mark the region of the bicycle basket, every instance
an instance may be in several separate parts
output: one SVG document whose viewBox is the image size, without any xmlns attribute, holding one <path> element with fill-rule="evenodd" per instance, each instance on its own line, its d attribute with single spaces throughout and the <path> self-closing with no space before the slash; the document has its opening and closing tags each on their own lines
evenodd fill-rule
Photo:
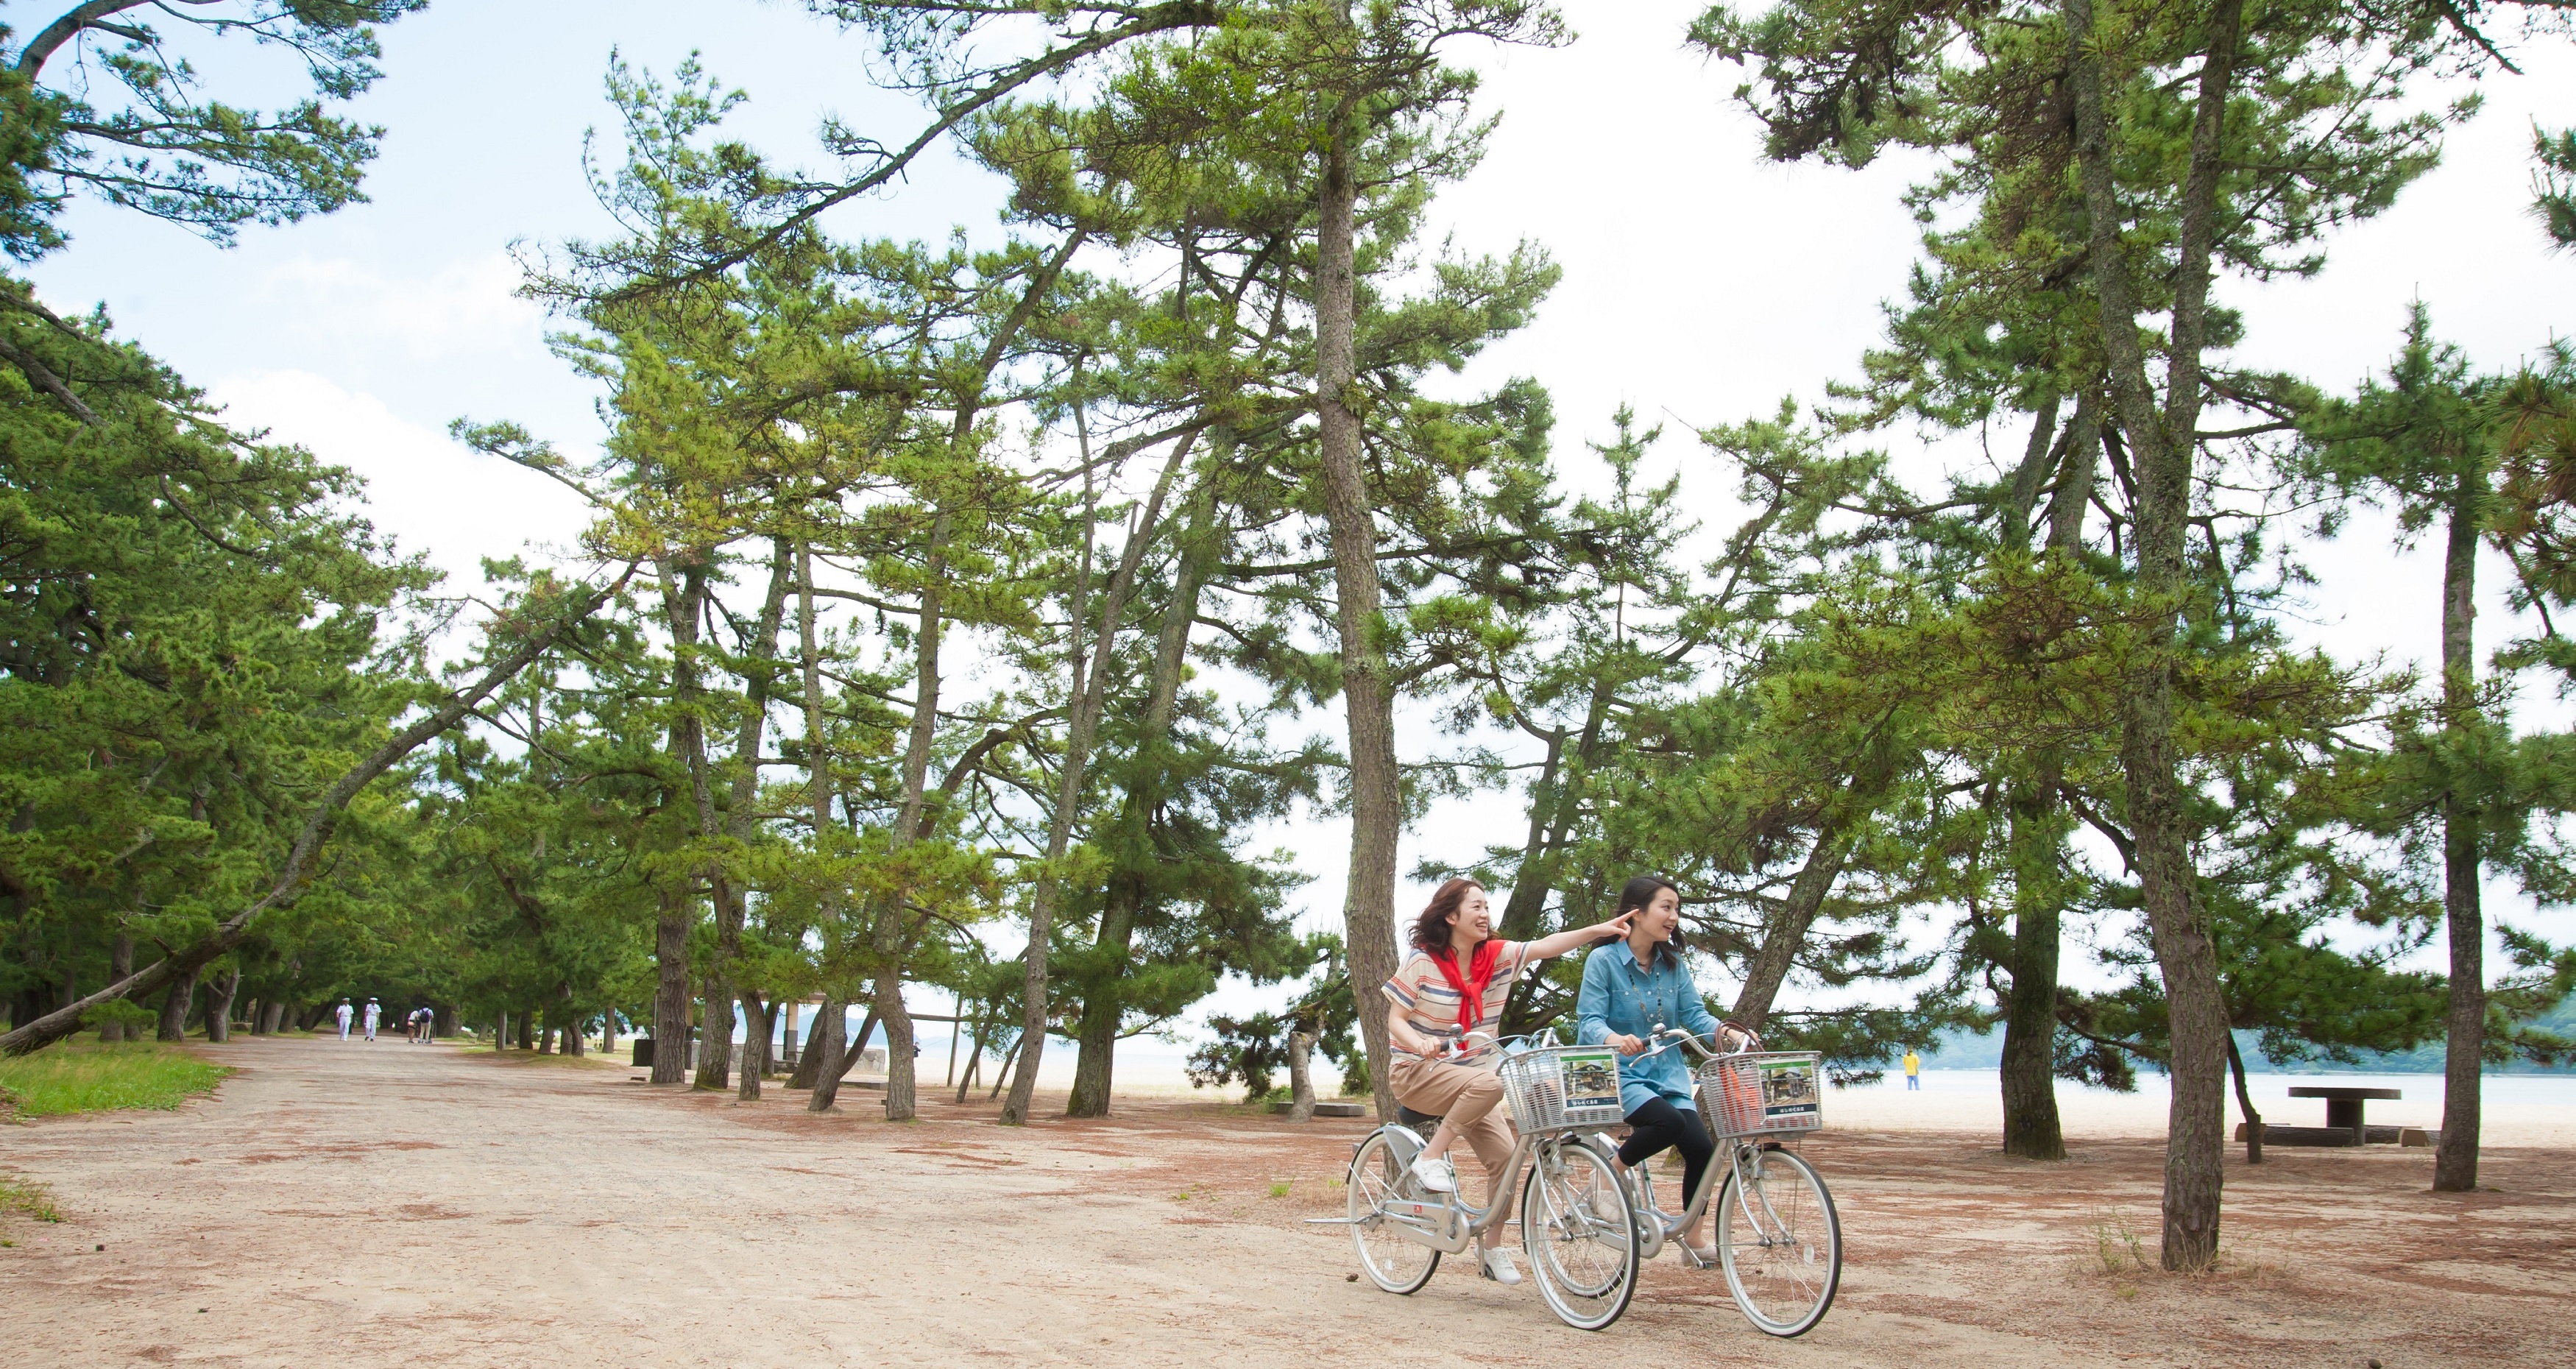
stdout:
<svg viewBox="0 0 2576 1369">
<path fill-rule="evenodd" d="M 1617 1052 L 1608 1046 L 1539 1047 L 1506 1057 L 1498 1068 L 1517 1130 L 1525 1135 L 1618 1124 L 1623 1118 Z"/>
<path fill-rule="evenodd" d="M 1821 1128 L 1821 1056 L 1812 1052 L 1756 1052 L 1721 1057 L 1703 1063 L 1696 1072 L 1703 1105 L 1713 1135 L 1730 1137 L 1814 1131 Z"/>
</svg>

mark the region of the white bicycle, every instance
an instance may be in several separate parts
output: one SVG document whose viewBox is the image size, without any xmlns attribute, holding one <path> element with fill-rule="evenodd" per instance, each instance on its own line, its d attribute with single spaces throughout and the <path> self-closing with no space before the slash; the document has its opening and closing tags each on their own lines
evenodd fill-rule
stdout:
<svg viewBox="0 0 2576 1369">
<path fill-rule="evenodd" d="M 1520 1189 L 1522 1246 L 1541 1296 L 1558 1318 L 1577 1329 L 1600 1330 L 1612 1324 L 1629 1307 L 1642 1258 L 1640 1218 L 1605 1141 L 1592 1130 L 1620 1118 L 1616 1052 L 1606 1047 L 1563 1047 L 1515 1038 L 1498 1044 L 1508 1052 L 1498 1067 L 1518 1135 L 1509 1159 L 1493 1180 L 1496 1195 Z M 1502 1203 L 1474 1207 L 1461 1192 L 1428 1193 L 1412 1178 L 1411 1167 L 1439 1118 L 1404 1109 L 1400 1120 L 1380 1126 L 1357 1145 L 1347 1175 L 1346 1216 L 1310 1220 L 1350 1226 L 1363 1269 L 1378 1288 L 1407 1296 L 1427 1284 L 1443 1254 L 1463 1254 L 1502 1219 Z"/>
<path fill-rule="evenodd" d="M 1822 1175 L 1787 1143 L 1821 1129 L 1821 1059 L 1818 1053 L 1760 1051 L 1758 1038 L 1745 1031 L 1746 1048 L 1729 1054 L 1713 1051 L 1680 1029 L 1657 1027 L 1648 1056 L 1685 1045 L 1699 1057 L 1694 1073 L 1700 1112 L 1720 1150 L 1696 1194 L 1685 1194 L 1681 1212 L 1666 1212 L 1655 1201 L 1649 1162 L 1627 1173 L 1631 1207 L 1640 1214 L 1642 1256 L 1653 1259 L 1668 1240 L 1678 1244 L 1685 1265 L 1707 1268 L 1678 1237 L 1696 1224 L 1715 1190 L 1716 1259 L 1739 1311 L 1759 1330 L 1779 1338 L 1802 1335 L 1823 1320 L 1837 1292 L 1843 1257 L 1838 1215 Z"/>
</svg>

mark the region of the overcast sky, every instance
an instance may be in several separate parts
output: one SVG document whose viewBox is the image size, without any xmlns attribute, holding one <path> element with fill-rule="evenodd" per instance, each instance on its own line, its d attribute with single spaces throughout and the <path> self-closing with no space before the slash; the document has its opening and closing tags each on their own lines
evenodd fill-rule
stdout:
<svg viewBox="0 0 2576 1369">
<path fill-rule="evenodd" d="M 567 545 L 585 521 L 574 499 L 544 479 L 455 447 L 442 431 L 452 417 L 514 418 L 571 451 L 597 444 L 594 394 L 544 351 L 542 313 L 517 298 L 510 246 L 609 231 L 582 178 L 583 131 L 609 117 L 599 79 L 612 51 L 662 73 L 697 49 L 710 71 L 753 97 L 727 127 L 783 161 L 817 164 L 812 129 L 825 112 L 879 133 L 911 129 L 918 109 L 865 84 L 862 45 L 786 5 L 727 0 L 443 0 L 384 31 L 386 77 L 356 112 L 390 130 L 366 184 L 373 202 L 287 229 L 252 229 L 223 251 L 173 228 L 86 206 L 69 217 L 74 243 L 31 273 L 56 307 L 105 305 L 120 327 L 210 391 L 238 424 L 265 428 L 366 476 L 376 523 L 471 586 L 478 557 Z M 1689 442 L 1686 427 L 1767 413 L 1784 394 L 1812 400 L 1881 336 L 1881 302 L 1902 292 L 1918 232 L 1897 197 L 1922 167 L 1897 157 L 1863 172 L 1761 164 L 1755 126 L 1728 99 L 1742 74 L 1683 51 L 1679 37 L 1697 5 L 1666 0 L 1567 5 L 1581 38 L 1566 50 L 1493 53 L 1483 100 L 1505 116 L 1482 168 L 1435 205 L 1433 228 L 1480 252 L 1538 241 L 1565 266 L 1564 282 L 1533 325 L 1477 362 L 1461 385 L 1532 374 L 1553 390 L 1568 464 L 1622 401 L 1670 427 L 1661 458 L 1685 468 L 1721 523 L 1729 481 Z M 2389 357 L 2409 299 L 2428 301 L 2438 328 L 2486 368 L 2509 365 L 2576 321 L 2576 257 L 2548 255 L 2529 209 L 2531 123 L 2576 123 L 2576 62 L 2562 46 L 2521 53 L 2528 75 L 2485 83 L 2486 108 L 2392 212 L 2335 238 L 2328 270 L 2314 280 L 2221 287 L 2250 323 L 2237 359 L 2346 389 Z M 2369 522 L 2309 558 L 2324 578 L 2301 631 L 2339 654 L 2421 662 L 2436 648 L 2435 558 L 2392 554 L 2381 526 Z M 843 235 L 997 238 L 995 182 L 946 158 L 933 158 L 898 193 L 840 210 L 832 226 Z M 1406 839 L 1400 864 L 1470 858 L 1481 840 L 1522 821 L 1515 797 L 1447 804 Z M 1338 822 L 1292 822 L 1267 835 L 1297 852 L 1313 926 L 1337 919 L 1346 835 Z M 219 93 L 283 78 L 271 55 L 229 44 L 200 59 Z M 2505 636 L 2504 605 L 2490 592 L 2480 648 Z M 1407 883 L 1398 908 L 1416 907 L 1425 891 Z"/>
</svg>

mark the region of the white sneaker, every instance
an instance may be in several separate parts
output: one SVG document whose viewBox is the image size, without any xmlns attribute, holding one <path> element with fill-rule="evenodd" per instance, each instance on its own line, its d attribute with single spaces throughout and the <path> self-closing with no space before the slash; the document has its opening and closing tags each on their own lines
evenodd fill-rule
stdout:
<svg viewBox="0 0 2576 1369">
<path fill-rule="evenodd" d="M 1497 1246 L 1483 1248 L 1481 1263 L 1484 1276 L 1506 1285 L 1515 1285 L 1523 1280 L 1506 1248 Z"/>
<path fill-rule="evenodd" d="M 1456 1187 L 1453 1165 L 1445 1158 L 1426 1158 L 1418 1158 L 1413 1164 L 1410 1171 L 1414 1179 L 1427 1191 L 1435 1193 L 1455 1193 Z"/>
</svg>

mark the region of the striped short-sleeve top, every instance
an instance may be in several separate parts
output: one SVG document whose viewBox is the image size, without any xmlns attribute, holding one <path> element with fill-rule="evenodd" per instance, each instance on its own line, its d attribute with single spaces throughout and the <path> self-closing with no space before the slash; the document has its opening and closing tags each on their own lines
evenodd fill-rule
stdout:
<svg viewBox="0 0 2576 1369">
<path fill-rule="evenodd" d="M 1408 958 L 1382 988 L 1417 1035 L 1446 1044 L 1460 1038 L 1460 994 L 1429 955 L 1418 951 Z M 1477 1029 L 1493 1033 L 1507 1003 L 1514 982 L 1527 961 L 1528 942 L 1504 942 L 1477 1015 Z M 1398 1053 L 1411 1054 L 1398 1045 Z"/>
</svg>

